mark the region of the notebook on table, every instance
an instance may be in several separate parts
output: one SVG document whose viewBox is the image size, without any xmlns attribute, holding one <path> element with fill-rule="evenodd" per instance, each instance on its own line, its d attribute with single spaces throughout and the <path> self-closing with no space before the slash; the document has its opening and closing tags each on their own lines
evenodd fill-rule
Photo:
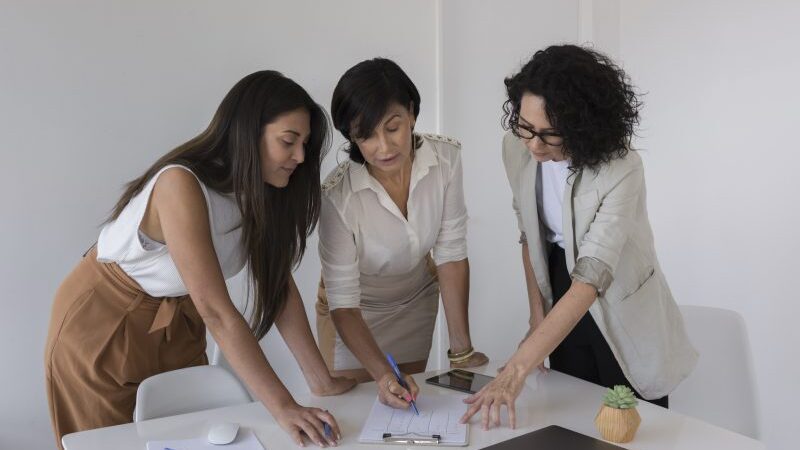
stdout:
<svg viewBox="0 0 800 450">
<path fill-rule="evenodd" d="M 626 450 L 623 448 L 597 439 L 556 425 L 552 425 L 533 432 L 484 448 L 484 450 L 578 450 Z"/>
</svg>

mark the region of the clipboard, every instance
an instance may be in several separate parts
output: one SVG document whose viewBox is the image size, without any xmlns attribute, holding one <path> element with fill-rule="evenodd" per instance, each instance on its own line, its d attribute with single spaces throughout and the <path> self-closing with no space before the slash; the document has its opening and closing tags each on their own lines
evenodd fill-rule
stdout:
<svg viewBox="0 0 800 450">
<path fill-rule="evenodd" d="M 469 424 L 459 424 L 459 420 L 466 410 L 467 406 L 462 401 L 462 397 L 449 395 L 426 395 L 416 400 L 421 415 L 416 415 L 412 409 L 404 410 L 394 409 L 383 404 L 376 398 L 358 441 L 367 444 L 387 444 L 421 446 L 467 446 L 469 438 Z"/>
<path fill-rule="evenodd" d="M 383 433 L 383 443 L 387 444 L 406 445 L 436 446 L 441 445 L 443 441 L 440 434 L 434 434 L 428 435 L 413 433 L 408 433 L 393 435 L 390 433 Z"/>
</svg>

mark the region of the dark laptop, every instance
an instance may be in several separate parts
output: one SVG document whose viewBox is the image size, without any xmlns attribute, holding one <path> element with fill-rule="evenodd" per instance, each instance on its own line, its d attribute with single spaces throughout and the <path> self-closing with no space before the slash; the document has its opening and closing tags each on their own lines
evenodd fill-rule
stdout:
<svg viewBox="0 0 800 450">
<path fill-rule="evenodd" d="M 536 431 L 484 448 L 486 450 L 598 450 L 626 450 L 621 447 L 602 441 L 556 425 L 552 425 Z"/>
</svg>

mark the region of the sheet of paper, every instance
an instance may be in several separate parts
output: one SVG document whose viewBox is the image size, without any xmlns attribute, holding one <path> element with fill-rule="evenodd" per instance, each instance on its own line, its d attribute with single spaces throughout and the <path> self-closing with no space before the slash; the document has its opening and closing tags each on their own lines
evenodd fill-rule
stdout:
<svg viewBox="0 0 800 450">
<path fill-rule="evenodd" d="M 435 434 L 441 435 L 440 445 L 465 446 L 468 442 L 468 424 L 459 424 L 459 420 L 468 408 L 462 401 L 462 396 L 442 395 L 423 395 L 418 398 L 417 405 L 420 415 L 416 415 L 412 408 L 405 410 L 399 410 L 384 405 L 376 398 L 369 416 L 362 430 L 358 441 L 364 443 L 383 443 L 383 433 L 389 433 L 397 437 L 430 437 Z"/>
<path fill-rule="evenodd" d="M 235 440 L 229 444 L 222 446 L 209 443 L 205 437 L 191 439 L 152 441 L 147 442 L 147 450 L 163 450 L 167 449 L 178 450 L 220 450 L 224 448 L 224 450 L 265 450 L 251 429 L 240 429 Z"/>
</svg>

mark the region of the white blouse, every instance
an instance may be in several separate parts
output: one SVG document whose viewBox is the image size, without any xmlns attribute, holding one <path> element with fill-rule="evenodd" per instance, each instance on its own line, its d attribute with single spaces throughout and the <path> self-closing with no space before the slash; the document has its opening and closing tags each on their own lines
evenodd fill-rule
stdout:
<svg viewBox="0 0 800 450">
<path fill-rule="evenodd" d="M 567 179 L 570 173 L 569 167 L 570 160 L 562 161 L 547 161 L 539 164 L 540 175 L 537 179 L 536 191 L 538 208 L 540 217 L 545 226 L 547 242 L 556 244 L 563 249 L 565 248 L 563 234 L 563 200 Z"/>
<path fill-rule="evenodd" d="M 395 276 L 410 273 L 433 251 L 433 258 L 436 265 L 467 259 L 466 235 L 468 219 L 463 192 L 461 155 L 458 141 L 442 136 L 423 134 L 421 147 L 416 151 L 412 166 L 406 219 L 380 183 L 368 173 L 367 166 L 347 161 L 335 168 L 323 184 L 323 197 L 319 227 L 319 251 L 327 297 L 330 309 L 359 307 L 361 294 L 360 275 L 379 276 Z"/>
<path fill-rule="evenodd" d="M 149 180 L 138 194 L 133 197 L 116 219 L 108 223 L 102 228 L 97 243 L 97 261 L 104 263 L 117 263 L 124 272 L 136 281 L 147 294 L 154 297 L 174 297 L 188 294 L 188 291 L 170 255 L 167 245 L 153 240 L 139 230 L 140 225 L 157 179 L 166 170 L 177 167 L 194 174 L 206 198 L 212 242 L 224 277 L 228 279 L 240 272 L 246 261 L 246 254 L 241 245 L 241 214 L 233 195 L 223 194 L 209 188 L 187 167 L 172 164 L 164 167 Z"/>
</svg>

